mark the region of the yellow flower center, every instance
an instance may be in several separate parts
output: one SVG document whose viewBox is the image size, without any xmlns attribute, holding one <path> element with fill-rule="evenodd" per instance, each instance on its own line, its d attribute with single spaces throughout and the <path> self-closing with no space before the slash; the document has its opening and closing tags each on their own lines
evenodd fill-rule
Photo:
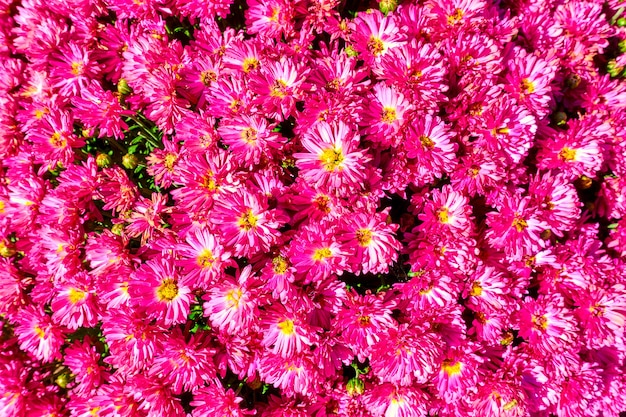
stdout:
<svg viewBox="0 0 626 417">
<path fill-rule="evenodd" d="M 176 298 L 178 294 L 178 288 L 177 281 L 171 278 L 167 278 L 162 281 L 160 285 L 157 289 L 157 296 L 160 301 L 165 301 L 169 302 Z"/>
<path fill-rule="evenodd" d="M 277 256 L 272 259 L 273 269 L 274 273 L 279 275 L 283 275 L 287 270 L 289 266 L 289 265 L 286 259 L 282 256 Z"/>
<path fill-rule="evenodd" d="M 278 323 L 277 326 L 281 332 L 285 335 L 289 336 L 293 334 L 294 332 L 294 325 L 293 321 L 289 319 L 285 319 L 285 320 Z"/>
<path fill-rule="evenodd" d="M 244 141 L 246 144 L 253 145 L 256 143 L 257 137 L 257 130 L 251 127 L 246 127 L 248 128 L 243 129 L 241 133 L 241 137 Z"/>
<path fill-rule="evenodd" d="M 256 227 L 258 221 L 258 217 L 254 215 L 252 209 L 247 209 L 239 218 L 238 222 L 238 226 L 242 229 L 248 231 Z"/>
<path fill-rule="evenodd" d="M 229 305 L 230 308 L 238 308 L 242 295 L 242 291 L 239 289 L 232 289 L 227 292 L 226 296 L 226 300 Z"/>
<path fill-rule="evenodd" d="M 45 338 L 45 334 L 44 330 L 40 327 L 36 325 L 33 330 L 34 330 L 35 334 L 41 339 L 43 339 Z"/>
<path fill-rule="evenodd" d="M 372 231 L 369 229 L 363 228 L 358 230 L 357 230 L 355 234 L 358 242 L 360 246 L 365 247 L 366 247 L 371 243 L 372 239 Z"/>
<path fill-rule="evenodd" d="M 533 82 L 526 78 L 524 78 L 523 80 L 522 78 L 520 85 L 520 89 L 526 94 L 531 94 L 535 91 L 535 87 Z"/>
<path fill-rule="evenodd" d="M 361 327 L 367 327 L 370 325 L 371 321 L 370 316 L 366 315 L 362 316 L 360 316 L 357 320 L 357 324 Z"/>
<path fill-rule="evenodd" d="M 75 304 L 81 301 L 86 298 L 86 293 L 83 291 L 73 288 L 71 288 L 68 293 L 68 297 L 70 302 L 73 304 Z"/>
<path fill-rule="evenodd" d="M 313 255 L 313 260 L 317 261 L 321 261 L 328 258 L 332 256 L 332 252 L 331 252 L 330 248 L 322 248 L 315 250 L 315 251 Z"/>
<path fill-rule="evenodd" d="M 173 171 L 173 167 L 175 163 L 177 160 L 177 155 L 173 153 L 167 153 L 164 159 L 164 165 L 167 170 L 167 171 L 171 172 Z"/>
<path fill-rule="evenodd" d="M 256 69 L 259 65 L 259 61 L 254 57 L 247 57 L 249 58 L 245 58 L 242 64 L 243 72 L 248 73 L 251 71 Z"/>
<path fill-rule="evenodd" d="M 345 159 L 341 149 L 332 148 L 328 148 L 322 152 L 319 158 L 325 170 L 330 172 L 334 172 L 342 169 L 342 164 Z"/>
<path fill-rule="evenodd" d="M 518 232 L 522 232 L 528 225 L 526 221 L 520 217 L 518 216 L 516 216 L 513 221 L 512 224 L 512 225 L 517 231 Z"/>
<path fill-rule="evenodd" d="M 533 314 L 531 320 L 534 328 L 538 330 L 544 331 L 547 329 L 548 325 L 548 320 L 545 315 L 538 316 Z"/>
<path fill-rule="evenodd" d="M 576 159 L 576 155 L 577 153 L 576 149 L 572 149 L 567 147 L 564 147 L 559 153 L 559 155 L 558 155 L 561 160 L 569 162 L 569 161 L 573 161 Z"/>
<path fill-rule="evenodd" d="M 211 250 L 207 248 L 204 248 L 200 253 L 196 259 L 197 265 L 201 267 L 202 268 L 207 268 L 211 267 L 215 259 Z"/>
<path fill-rule="evenodd" d="M 464 12 L 460 9 L 456 8 L 451 15 L 448 16 L 447 19 L 448 24 L 453 25 L 461 21 L 462 17 L 464 16 Z"/>
<path fill-rule="evenodd" d="M 367 48 L 370 53 L 375 56 L 378 56 L 383 53 L 384 49 L 384 44 L 381 39 L 376 37 L 372 35 L 369 40 L 367 44 Z"/>
<path fill-rule="evenodd" d="M 391 124 L 395 121 L 397 120 L 397 116 L 396 111 L 394 108 L 390 107 L 384 107 L 383 109 L 381 118 L 384 123 Z"/>
<path fill-rule="evenodd" d="M 49 142 L 53 147 L 59 148 L 63 148 L 67 146 L 67 141 L 65 137 L 60 133 L 56 132 L 50 137 Z"/>
<path fill-rule="evenodd" d="M 330 213 L 331 209 L 329 204 L 330 200 L 328 196 L 324 195 L 317 195 L 313 201 L 313 203 L 317 209 L 318 210 L 326 214 Z"/>
<path fill-rule="evenodd" d="M 84 68 L 84 64 L 81 62 L 72 62 L 71 67 L 71 73 L 75 76 L 77 76 L 82 75 Z"/>
<path fill-rule="evenodd" d="M 462 363 L 460 362 L 456 362 L 452 363 L 452 361 L 448 359 L 445 359 L 442 364 L 442 369 L 448 376 L 452 376 L 460 374 L 461 372 Z"/>
<path fill-rule="evenodd" d="M 434 147 L 434 143 L 429 137 L 425 135 L 421 135 L 419 138 L 421 144 L 423 148 L 428 150 L 433 148 Z"/>
<path fill-rule="evenodd" d="M 201 71 L 200 78 L 201 82 L 206 86 L 210 86 L 212 82 L 216 81 L 217 79 L 217 73 L 211 70 Z"/>
<path fill-rule="evenodd" d="M 439 220 L 442 224 L 446 224 L 449 223 L 449 212 L 447 207 L 442 207 L 437 211 L 437 215 Z"/>
<path fill-rule="evenodd" d="M 475 296 L 473 297 L 481 296 L 483 291 L 483 290 L 479 282 L 477 281 L 473 283 L 470 292 L 470 296 Z"/>
<path fill-rule="evenodd" d="M 287 95 L 286 88 L 287 84 L 285 81 L 278 79 L 273 84 L 270 88 L 270 96 L 274 97 L 283 98 Z"/>
</svg>

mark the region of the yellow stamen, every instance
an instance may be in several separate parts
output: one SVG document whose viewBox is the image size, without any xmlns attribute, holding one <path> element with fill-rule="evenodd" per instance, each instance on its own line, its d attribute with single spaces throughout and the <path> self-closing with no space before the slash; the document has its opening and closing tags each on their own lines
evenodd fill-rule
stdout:
<svg viewBox="0 0 626 417">
<path fill-rule="evenodd" d="M 160 301 L 165 301 L 169 302 L 176 298 L 178 294 L 178 288 L 177 281 L 171 278 L 167 278 L 162 281 L 160 286 L 157 289 L 157 296 Z"/>
<path fill-rule="evenodd" d="M 249 57 L 244 59 L 242 66 L 244 72 L 247 73 L 258 68 L 259 64 L 259 61 L 254 57 Z"/>
<path fill-rule="evenodd" d="M 252 209 L 248 209 L 240 215 L 238 222 L 238 226 L 242 229 L 248 231 L 256 227 L 258 219 L 258 217 L 254 215 Z"/>
<path fill-rule="evenodd" d="M 257 130 L 251 127 L 246 127 L 248 128 L 243 129 L 241 133 L 241 137 L 244 141 L 246 143 L 250 145 L 254 145 L 256 143 L 257 137 Z"/>
<path fill-rule="evenodd" d="M 328 258 L 332 256 L 332 251 L 328 248 L 327 248 L 316 249 L 313 255 L 313 260 L 317 261 L 321 261 Z"/>
<path fill-rule="evenodd" d="M 67 146 L 67 141 L 65 137 L 60 133 L 58 132 L 54 132 L 52 136 L 50 137 L 49 142 L 53 147 L 59 148 L 63 148 Z"/>
<path fill-rule="evenodd" d="M 281 256 L 276 256 L 278 257 L 273 258 L 272 262 L 273 266 L 273 270 L 275 274 L 282 275 L 286 272 L 289 266 L 288 262 L 287 262 L 286 258 L 285 258 Z"/>
<path fill-rule="evenodd" d="M 176 154 L 172 153 L 167 153 L 164 159 L 164 165 L 167 171 L 172 172 L 173 172 L 173 167 L 178 158 Z"/>
<path fill-rule="evenodd" d="M 470 292 L 470 296 L 475 296 L 473 297 L 481 296 L 483 291 L 482 287 L 478 281 L 477 281 L 473 283 Z"/>
<path fill-rule="evenodd" d="M 531 94 L 535 91 L 535 87 L 533 82 L 526 78 L 524 78 L 523 80 L 522 78 L 520 85 L 520 89 L 526 94 Z"/>
<path fill-rule="evenodd" d="M 449 218 L 449 211 L 447 207 L 442 207 L 437 211 L 437 215 L 439 220 L 442 224 L 446 224 L 449 223 L 450 219 Z"/>
<path fill-rule="evenodd" d="M 576 158 L 577 153 L 576 149 L 572 149 L 567 147 L 564 147 L 559 153 L 559 155 L 558 155 L 561 160 L 569 162 L 570 161 L 574 161 Z"/>
<path fill-rule="evenodd" d="M 319 158 L 325 170 L 330 172 L 334 172 L 342 169 L 342 164 L 345 159 L 341 149 L 332 148 L 328 148 L 322 152 Z"/>
<path fill-rule="evenodd" d="M 428 136 L 422 135 L 419 138 L 421 144 L 424 149 L 431 149 L 434 147 L 434 143 Z"/>
<path fill-rule="evenodd" d="M 518 232 L 522 232 L 528 225 L 526 221 L 518 216 L 516 216 L 513 221 L 512 224 L 512 225 Z"/>
<path fill-rule="evenodd" d="M 35 334 L 41 339 L 43 339 L 45 338 L 45 334 L 44 330 L 40 327 L 36 325 L 33 330 L 34 330 Z"/>
<path fill-rule="evenodd" d="M 289 336 L 293 334 L 294 332 L 294 325 L 293 321 L 289 319 L 285 319 L 285 320 L 278 323 L 277 325 L 280 331 L 285 335 Z"/>
<path fill-rule="evenodd" d="M 226 296 L 226 300 L 229 305 L 230 308 L 238 308 L 242 295 L 242 291 L 239 289 L 232 289 L 227 292 Z"/>
<path fill-rule="evenodd" d="M 457 375 L 461 373 L 462 363 L 460 362 L 456 362 L 452 363 L 452 361 L 448 359 L 445 359 L 442 364 L 442 369 L 448 376 L 452 376 Z"/>
<path fill-rule="evenodd" d="M 369 229 L 363 228 L 358 230 L 357 230 L 355 234 L 358 242 L 360 246 L 365 247 L 366 247 L 371 243 L 372 239 L 372 231 Z"/>
<path fill-rule="evenodd" d="M 370 53 L 375 56 L 378 56 L 382 54 L 385 48 L 384 49 L 384 44 L 381 39 L 376 37 L 372 35 L 369 40 L 367 44 L 367 48 Z"/>
<path fill-rule="evenodd" d="M 199 254 L 196 260 L 197 265 L 201 267 L 202 268 L 208 268 L 212 266 L 215 259 L 211 250 L 207 248 L 204 248 Z"/>
<path fill-rule="evenodd" d="M 547 329 L 548 325 L 548 320 L 546 316 L 544 315 L 540 316 L 534 315 L 533 314 L 531 320 L 535 329 L 539 330 L 544 331 Z"/>
<path fill-rule="evenodd" d="M 397 120 L 397 116 L 395 108 L 389 107 L 384 107 L 382 113 L 381 119 L 384 123 L 391 124 L 395 121 Z"/>
<path fill-rule="evenodd" d="M 75 304 L 81 301 L 86 298 L 86 293 L 83 291 L 73 288 L 71 288 L 68 293 L 68 297 L 70 302 L 73 304 Z"/>
</svg>

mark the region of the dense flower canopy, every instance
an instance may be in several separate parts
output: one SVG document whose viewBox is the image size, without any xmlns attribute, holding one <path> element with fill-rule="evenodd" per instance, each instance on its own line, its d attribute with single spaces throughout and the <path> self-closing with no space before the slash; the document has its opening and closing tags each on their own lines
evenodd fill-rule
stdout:
<svg viewBox="0 0 626 417">
<path fill-rule="evenodd" d="M 626 5 L 622 0 L 489 1 L 485 0 L 74 0 L 70 1 L 0 0 L 0 417 L 240 417 L 244 416 L 465 417 L 616 417 L 626 410 Z"/>
</svg>

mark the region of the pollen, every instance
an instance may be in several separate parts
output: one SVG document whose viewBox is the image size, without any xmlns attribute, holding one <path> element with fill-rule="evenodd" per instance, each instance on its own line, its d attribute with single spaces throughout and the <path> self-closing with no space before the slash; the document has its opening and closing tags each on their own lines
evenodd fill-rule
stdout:
<svg viewBox="0 0 626 417">
<path fill-rule="evenodd" d="M 273 269 L 274 273 L 280 275 L 284 275 L 287 270 L 289 266 L 289 264 L 287 260 L 282 256 L 277 256 L 272 259 Z"/>
<path fill-rule="evenodd" d="M 242 64 L 242 68 L 245 73 L 248 73 L 258 68 L 259 64 L 259 60 L 254 57 L 249 57 L 245 58 Z"/>
<path fill-rule="evenodd" d="M 71 288 L 68 293 L 68 296 L 69 300 L 72 304 L 76 304 L 81 301 L 85 299 L 86 295 L 87 294 L 83 291 L 73 288 Z"/>
<path fill-rule="evenodd" d="M 246 231 L 248 231 L 256 227 L 258 221 L 258 217 L 254 215 L 252 209 L 248 209 L 240 215 L 238 222 L 238 226 Z"/>
<path fill-rule="evenodd" d="M 210 70 L 206 70 L 201 72 L 200 76 L 200 80 L 204 86 L 210 86 L 213 81 L 214 83 L 217 79 L 217 75 L 215 71 Z"/>
<path fill-rule="evenodd" d="M 535 87 L 533 82 L 526 78 L 525 78 L 521 80 L 520 85 L 520 89 L 526 94 L 531 94 L 535 91 Z"/>
<path fill-rule="evenodd" d="M 577 155 L 576 149 L 572 149 L 567 147 L 565 147 L 560 151 L 558 156 L 561 160 L 569 162 L 570 161 L 574 161 L 576 158 L 576 153 Z"/>
<path fill-rule="evenodd" d="M 67 141 L 65 137 L 60 133 L 58 132 L 54 132 L 51 137 L 50 136 L 49 142 L 53 147 L 58 148 L 65 148 L 67 145 Z"/>
<path fill-rule="evenodd" d="M 247 144 L 252 145 L 256 144 L 257 138 L 257 130 L 251 127 L 246 127 L 248 128 L 243 129 L 241 133 L 241 137 L 244 141 Z"/>
<path fill-rule="evenodd" d="M 473 283 L 470 292 L 470 296 L 477 297 L 481 296 L 483 291 L 483 289 L 479 282 L 477 281 Z"/>
<path fill-rule="evenodd" d="M 218 188 L 214 175 L 212 171 L 208 171 L 202 178 L 201 187 L 211 192 L 215 192 Z"/>
<path fill-rule="evenodd" d="M 342 164 L 345 158 L 341 149 L 332 148 L 328 148 L 322 152 L 319 158 L 325 170 L 330 172 L 334 172 L 342 169 Z"/>
<path fill-rule="evenodd" d="M 176 298 L 178 294 L 178 288 L 177 281 L 171 278 L 167 278 L 162 281 L 160 286 L 157 289 L 157 296 L 160 301 L 165 301 L 169 302 Z"/>
<path fill-rule="evenodd" d="M 370 53 L 375 56 L 377 56 L 381 55 L 384 51 L 384 45 L 383 41 L 379 38 L 373 35 L 372 35 L 369 40 L 367 44 L 367 48 Z"/>
<path fill-rule="evenodd" d="M 35 334 L 41 339 L 44 339 L 45 337 L 45 333 L 43 329 L 37 325 L 33 328 Z"/>
<path fill-rule="evenodd" d="M 178 158 L 176 154 L 172 153 L 167 153 L 164 159 L 164 165 L 167 171 L 171 173 L 173 170 L 174 165 Z"/>
<path fill-rule="evenodd" d="M 313 203 L 316 209 L 326 214 L 330 213 L 331 210 L 329 202 L 330 202 L 330 198 L 328 196 L 324 195 L 317 195 L 313 201 Z"/>
<path fill-rule="evenodd" d="M 369 327 L 371 323 L 371 319 L 370 316 L 366 315 L 362 315 L 364 316 L 360 316 L 357 320 L 357 324 L 361 327 Z"/>
<path fill-rule="evenodd" d="M 83 74 L 84 68 L 84 63 L 82 62 L 72 62 L 71 67 L 71 73 L 75 76 L 79 76 Z"/>
<path fill-rule="evenodd" d="M 452 376 L 460 374 L 461 372 L 462 363 L 457 361 L 457 362 L 452 363 L 452 361 L 448 359 L 445 359 L 442 364 L 442 369 L 448 376 Z"/>
<path fill-rule="evenodd" d="M 287 336 L 289 336 L 293 334 L 295 330 L 294 329 L 294 325 L 293 321 L 289 319 L 285 319 L 277 324 L 277 326 L 281 332 L 282 333 Z"/>
<path fill-rule="evenodd" d="M 391 124 L 397 120 L 397 114 L 395 108 L 389 107 L 384 107 L 382 113 L 381 118 L 382 122 L 389 124 Z"/>
<path fill-rule="evenodd" d="M 228 304 L 230 308 L 238 308 L 242 295 L 242 291 L 239 289 L 232 289 L 227 292 L 225 297 Z"/>
<path fill-rule="evenodd" d="M 459 22 L 460 22 L 464 15 L 464 13 L 462 9 L 456 8 L 451 15 L 448 16 L 447 19 L 448 24 L 453 25 Z"/>
<path fill-rule="evenodd" d="M 273 97 L 284 98 L 287 94 L 286 88 L 287 84 L 286 82 L 280 79 L 278 79 L 271 85 L 270 90 L 270 96 Z"/>
<path fill-rule="evenodd" d="M 433 148 L 434 147 L 434 143 L 429 137 L 425 135 L 421 135 L 419 138 L 421 144 L 423 148 L 428 150 Z"/>
<path fill-rule="evenodd" d="M 512 400 L 503 405 L 502 408 L 503 411 L 508 411 L 512 409 L 517 406 L 518 403 L 516 399 L 512 399 Z"/>
<path fill-rule="evenodd" d="M 201 267 L 202 268 L 208 268 L 212 266 L 215 260 L 215 259 L 211 250 L 207 248 L 204 248 L 199 254 L 196 260 L 197 265 Z"/>
<path fill-rule="evenodd" d="M 441 209 L 437 210 L 437 215 L 440 223 L 444 224 L 448 224 L 450 221 L 449 215 L 449 211 L 447 207 L 442 207 Z"/>
<path fill-rule="evenodd" d="M 330 258 L 332 255 L 330 248 L 322 248 L 315 250 L 315 251 L 312 258 L 316 261 L 321 261 L 325 259 Z"/>
<path fill-rule="evenodd" d="M 526 221 L 520 217 L 516 215 L 512 223 L 512 227 L 514 227 L 517 231 L 521 233 L 522 231 L 528 227 L 528 225 Z"/>
<path fill-rule="evenodd" d="M 545 331 L 548 327 L 548 320 L 546 316 L 544 315 L 532 315 L 532 316 L 531 320 L 534 328 L 541 331 Z"/>
<path fill-rule="evenodd" d="M 365 247 L 366 247 L 371 243 L 372 239 L 372 231 L 369 229 L 365 228 L 361 228 L 356 231 L 355 235 L 358 242 L 360 246 Z"/>
</svg>

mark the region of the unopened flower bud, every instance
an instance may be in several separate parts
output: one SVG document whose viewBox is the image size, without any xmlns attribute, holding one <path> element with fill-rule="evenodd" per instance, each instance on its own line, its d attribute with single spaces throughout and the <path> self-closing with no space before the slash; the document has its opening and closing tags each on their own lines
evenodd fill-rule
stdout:
<svg viewBox="0 0 626 417">
<path fill-rule="evenodd" d="M 253 377 L 249 378 L 246 379 L 246 383 L 251 389 L 255 390 L 260 388 L 263 384 L 262 380 L 260 378 L 256 373 Z"/>
<path fill-rule="evenodd" d="M 626 38 L 618 43 L 618 47 L 621 53 L 626 53 Z"/>
<path fill-rule="evenodd" d="M 583 190 L 589 189 L 592 185 L 594 181 L 590 178 L 584 175 L 580 176 L 575 182 L 575 185 L 578 189 Z"/>
<path fill-rule="evenodd" d="M 139 161 L 136 155 L 132 154 L 127 154 L 123 156 L 122 161 L 122 165 L 127 169 L 131 170 L 135 169 L 138 165 Z"/>
<path fill-rule="evenodd" d="M 617 18 L 616 25 L 619 27 L 626 27 L 626 18 L 622 17 L 618 19 Z"/>
<path fill-rule="evenodd" d="M 117 90 L 120 95 L 122 96 L 126 96 L 132 93 L 132 90 L 125 79 L 121 78 L 118 82 L 117 86 Z"/>
<path fill-rule="evenodd" d="M 549 240 L 552 235 L 552 233 L 550 229 L 545 229 L 540 235 L 541 239 L 544 240 Z"/>
<path fill-rule="evenodd" d="M 365 384 L 360 378 L 356 377 L 349 380 L 346 386 L 346 390 L 351 396 L 358 395 L 364 394 L 363 393 L 365 389 Z"/>
<path fill-rule="evenodd" d="M 621 73 L 624 68 L 625 67 L 618 66 L 618 65 L 615 59 L 611 60 L 607 63 L 607 73 L 612 77 L 618 77 Z"/>
<path fill-rule="evenodd" d="M 55 383 L 61 388 L 65 389 L 70 381 L 70 375 L 67 373 L 62 373 L 55 379 Z"/>
<path fill-rule="evenodd" d="M 9 242 L 5 241 L 0 241 L 0 256 L 7 258 L 13 256 L 16 252 Z"/>
<path fill-rule="evenodd" d="M 553 114 L 552 119 L 554 123 L 558 126 L 562 126 L 566 124 L 567 122 L 567 114 L 562 111 L 558 111 Z"/>
<path fill-rule="evenodd" d="M 506 331 L 503 335 L 500 341 L 500 344 L 503 346 L 508 346 L 512 344 L 514 340 L 514 336 L 512 332 L 510 331 Z"/>
<path fill-rule="evenodd" d="M 379 9 L 382 13 L 387 14 L 396 10 L 398 4 L 396 0 L 381 0 L 379 4 Z"/>
<path fill-rule="evenodd" d="M 565 80 L 565 84 L 567 88 L 571 89 L 575 89 L 576 88 L 580 85 L 581 81 L 581 77 L 579 75 L 575 74 L 570 74 Z"/>
<path fill-rule="evenodd" d="M 358 52 L 350 45 L 348 45 L 347 47 L 346 45 L 345 52 L 346 54 L 351 57 L 356 57 L 358 56 Z"/>
<path fill-rule="evenodd" d="M 111 228 L 111 232 L 116 235 L 118 235 L 118 236 L 122 234 L 124 229 L 124 225 L 120 223 L 116 224 L 114 224 Z"/>
<path fill-rule="evenodd" d="M 98 167 L 102 168 L 106 168 L 111 166 L 112 160 L 110 156 L 106 154 L 102 153 L 98 153 L 96 157 L 96 163 Z"/>
</svg>

